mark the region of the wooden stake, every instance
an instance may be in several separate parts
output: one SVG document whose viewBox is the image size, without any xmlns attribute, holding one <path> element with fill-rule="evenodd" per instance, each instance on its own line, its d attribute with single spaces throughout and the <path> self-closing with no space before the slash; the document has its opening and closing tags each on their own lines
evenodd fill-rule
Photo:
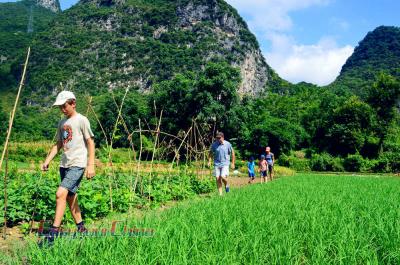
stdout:
<svg viewBox="0 0 400 265">
<path fill-rule="evenodd" d="M 28 50 L 24 66 L 23 70 L 23 74 L 20 82 L 16 99 L 14 105 L 10 120 L 8 129 L 7 134 L 6 141 L 4 145 L 4 150 L 3 148 L 2 156 L 0 162 L 0 173 L 1 173 L 3 161 L 7 150 L 10 137 L 13 123 L 18 103 L 22 88 L 24 84 L 27 66 L 29 61 L 30 53 L 30 48 L 29 46 Z"/>
<path fill-rule="evenodd" d="M 6 169 L 4 179 L 4 191 L 5 199 L 4 204 L 5 202 L 4 209 L 4 233 L 3 235 L 5 239 L 6 235 L 6 227 L 7 221 L 6 217 L 7 211 L 7 187 L 8 163 L 8 145 L 12 129 L 12 127 L 16 111 L 22 88 L 24 84 L 27 66 L 29 61 L 30 53 L 30 46 L 28 49 L 23 71 L 22 77 L 20 82 L 16 99 L 14 105 L 13 110 L 10 116 L 6 139 L 0 162 L 0 174 L 2 170 L 2 165 L 5 157 L 6 155 Z"/>
<path fill-rule="evenodd" d="M 137 173 L 135 183 L 135 188 L 136 190 L 136 185 L 137 181 L 136 181 L 139 177 L 139 173 L 140 169 L 141 159 L 143 146 L 142 137 L 141 125 L 141 121 L 140 119 L 138 120 L 139 124 L 139 133 L 140 143 L 139 160 L 137 166 Z M 143 196 L 143 179 L 141 176 L 141 187 L 140 191 L 142 196 Z"/>
<path fill-rule="evenodd" d="M 115 124 L 110 142 L 109 149 L 108 159 L 111 167 L 112 177 L 110 174 L 109 177 L 109 182 L 110 202 L 110 208 L 112 213 L 113 211 L 113 207 L 112 188 L 112 179 L 114 179 L 114 175 L 115 175 L 113 166 L 112 161 L 112 151 L 114 138 L 118 127 L 119 118 L 121 115 L 121 114 L 125 99 L 129 90 L 130 89 L 126 89 L 125 93 L 120 106 Z M 112 96 L 114 97 L 113 93 Z"/>
<path fill-rule="evenodd" d="M 8 170 L 8 156 L 9 152 L 7 148 L 5 157 L 6 161 L 5 166 L 4 185 L 4 221 L 3 234 L 3 238 L 6 239 L 7 233 L 7 205 L 8 201 L 7 194 L 7 188 Z M 9 123 L 11 122 L 11 112 L 10 114 L 10 118 Z"/>
<path fill-rule="evenodd" d="M 155 154 L 157 147 L 159 135 L 162 118 L 163 112 L 163 110 L 161 110 L 161 111 L 158 124 L 157 123 L 156 134 L 156 138 L 154 143 L 152 156 L 150 168 L 150 180 L 149 178 L 150 183 L 149 188 L 150 186 L 149 192 L 149 196 L 148 198 L 150 202 L 151 194 L 151 182 L 153 174 L 153 166 Z M 156 106 L 154 102 L 155 111 L 156 110 Z"/>
<path fill-rule="evenodd" d="M 153 169 L 153 164 L 156 150 L 158 142 L 158 138 L 159 138 L 161 122 L 163 113 L 163 111 L 162 109 L 160 115 L 159 120 L 156 131 L 156 137 L 155 142 L 153 148 L 153 152 L 151 162 L 151 168 L 150 175 L 152 175 Z"/>
</svg>

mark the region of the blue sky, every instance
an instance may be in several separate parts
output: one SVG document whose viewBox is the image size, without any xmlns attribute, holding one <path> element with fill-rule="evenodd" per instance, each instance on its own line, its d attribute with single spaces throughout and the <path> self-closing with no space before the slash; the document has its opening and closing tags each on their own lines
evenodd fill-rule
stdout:
<svg viewBox="0 0 400 265">
<path fill-rule="evenodd" d="M 235 7 L 247 22 L 251 30 L 258 38 L 264 55 L 269 65 L 273 67 L 281 77 L 293 82 L 305 81 L 321 85 L 326 85 L 333 81 L 339 73 L 341 68 L 356 46 L 368 32 L 381 25 L 387 25 L 400 26 L 400 17 L 398 13 L 400 6 L 400 0 L 283 0 L 225 0 Z M 64 11 L 77 2 L 76 0 L 60 0 L 61 6 Z"/>
<path fill-rule="evenodd" d="M 277 71 L 280 76 L 295 83 L 305 81 L 321 85 L 329 84 L 336 78 L 346 60 L 352 53 L 355 47 L 365 36 L 369 32 L 381 25 L 387 25 L 400 26 L 400 19 L 398 15 L 400 8 L 400 1 L 395 0 L 269 0 L 226 0 L 237 9 L 247 22 L 252 32 L 256 34 L 268 63 Z"/>
</svg>

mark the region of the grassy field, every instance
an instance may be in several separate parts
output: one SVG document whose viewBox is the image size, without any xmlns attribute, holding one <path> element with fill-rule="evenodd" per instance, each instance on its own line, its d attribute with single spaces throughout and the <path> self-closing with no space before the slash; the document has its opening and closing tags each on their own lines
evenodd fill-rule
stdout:
<svg viewBox="0 0 400 265">
<path fill-rule="evenodd" d="M 24 260 L 31 264 L 400 264 L 400 178 L 375 176 L 337 176 L 300 174 L 293 177 L 285 177 L 264 185 L 258 184 L 237 189 L 222 197 L 213 194 L 210 198 L 191 199 L 163 212 L 158 211 L 142 218 L 125 219 L 127 227 L 150 228 L 156 232 L 152 237 L 117 237 L 113 236 L 79 239 L 63 238 L 50 247 L 38 248 L 36 244 L 31 244 L 26 248 L 15 253 L 13 258 L 9 257 L 0 259 L 0 263 L 20 263 Z M 110 227 L 113 220 L 109 219 L 104 225 Z M 121 215 L 119 220 L 124 220 L 127 216 Z"/>
</svg>

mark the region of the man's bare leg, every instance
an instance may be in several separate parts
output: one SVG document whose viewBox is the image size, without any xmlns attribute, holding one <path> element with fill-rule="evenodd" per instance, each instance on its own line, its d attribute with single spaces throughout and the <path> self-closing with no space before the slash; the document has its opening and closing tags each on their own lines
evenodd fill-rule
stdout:
<svg viewBox="0 0 400 265">
<path fill-rule="evenodd" d="M 222 177 L 220 176 L 215 178 L 217 179 L 216 180 L 219 194 L 220 195 L 222 196 L 223 195 L 222 190 Z"/>
<path fill-rule="evenodd" d="M 227 177 L 221 177 L 222 179 L 223 184 L 224 182 L 225 190 L 228 186 L 229 188 L 228 181 Z"/>
<path fill-rule="evenodd" d="M 81 211 L 79 207 L 77 194 L 75 194 L 71 196 L 67 196 L 67 201 L 69 205 L 69 207 L 71 211 L 71 213 L 74 219 L 76 224 L 78 224 L 82 222 L 82 220 Z"/>
<path fill-rule="evenodd" d="M 53 224 L 53 227 L 60 227 L 65 211 L 67 200 L 68 191 L 67 189 L 63 187 L 59 187 L 56 193 L 56 207 L 55 216 Z"/>
</svg>

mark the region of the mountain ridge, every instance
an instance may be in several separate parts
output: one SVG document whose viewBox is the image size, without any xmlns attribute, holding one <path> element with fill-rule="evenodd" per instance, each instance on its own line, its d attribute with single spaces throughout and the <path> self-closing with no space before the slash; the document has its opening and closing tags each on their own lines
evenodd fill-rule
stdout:
<svg viewBox="0 0 400 265">
<path fill-rule="evenodd" d="M 377 76 L 381 71 L 400 79 L 400 27 L 390 26 L 379 26 L 367 34 L 358 44 L 353 53 L 342 67 L 340 74 L 334 82 L 327 87 L 340 88 L 346 88 L 355 94 L 365 98 L 367 93 L 366 89 L 371 83 L 375 82 Z"/>
<path fill-rule="evenodd" d="M 78 92 L 88 89 L 92 92 L 120 87 L 131 88 L 148 91 L 154 83 L 171 78 L 174 74 L 186 71 L 200 71 L 208 61 L 225 61 L 234 67 L 239 67 L 243 81 L 238 89 L 241 94 L 256 95 L 262 93 L 270 80 L 276 75 L 263 57 L 256 39 L 235 9 L 222 0 L 182 0 L 176 1 L 156 0 L 151 2 L 136 0 L 117 1 L 113 0 L 83 0 L 74 6 L 58 15 L 53 21 L 47 31 L 37 35 L 33 42 L 32 65 L 28 82 L 29 90 L 37 93 L 37 97 L 27 104 L 33 104 L 46 94 L 55 94 L 61 82 L 68 88 L 75 88 Z"/>
</svg>

